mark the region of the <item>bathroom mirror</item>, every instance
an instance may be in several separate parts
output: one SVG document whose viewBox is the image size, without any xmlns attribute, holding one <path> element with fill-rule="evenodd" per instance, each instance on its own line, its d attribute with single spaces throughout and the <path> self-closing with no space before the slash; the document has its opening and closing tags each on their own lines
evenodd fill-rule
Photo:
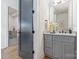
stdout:
<svg viewBox="0 0 79 59">
<path fill-rule="evenodd" d="M 73 19 L 72 20 L 73 16 L 72 18 L 73 12 L 72 14 L 73 9 L 72 11 L 72 4 L 73 6 L 72 0 L 52 0 L 54 1 L 50 0 L 49 5 L 49 22 L 55 23 L 59 25 L 57 29 L 57 30 L 61 30 L 68 31 L 70 29 L 72 29 L 72 21 Z"/>
</svg>

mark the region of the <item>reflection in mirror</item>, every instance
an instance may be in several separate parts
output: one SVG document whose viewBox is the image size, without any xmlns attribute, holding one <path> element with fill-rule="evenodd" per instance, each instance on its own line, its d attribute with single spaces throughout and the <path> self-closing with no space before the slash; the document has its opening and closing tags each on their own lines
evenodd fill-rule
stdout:
<svg viewBox="0 0 79 59">
<path fill-rule="evenodd" d="M 72 19 L 73 21 L 72 16 L 72 1 L 70 0 L 54 0 L 56 1 L 52 0 L 54 1 L 50 0 L 49 7 L 49 19 L 50 23 L 55 24 L 57 25 L 52 25 L 53 28 L 54 26 L 53 30 L 56 31 L 61 31 L 64 30 L 62 31 L 67 32 L 70 28 L 72 31 Z M 58 25 L 57 27 L 55 26 Z M 55 29 L 54 30 L 54 28 L 55 28 Z"/>
<path fill-rule="evenodd" d="M 18 42 L 17 38 L 18 38 L 17 34 L 19 26 L 18 14 L 17 10 L 11 7 L 8 7 L 8 37 L 9 35 L 8 39 L 9 37 L 8 41 L 8 45 L 9 47 L 17 44 Z"/>
<path fill-rule="evenodd" d="M 60 29 L 67 30 L 68 28 L 68 4 L 66 3 L 59 5 L 55 7 L 55 11 L 54 12 L 56 23 L 58 23 L 60 27 Z"/>
</svg>

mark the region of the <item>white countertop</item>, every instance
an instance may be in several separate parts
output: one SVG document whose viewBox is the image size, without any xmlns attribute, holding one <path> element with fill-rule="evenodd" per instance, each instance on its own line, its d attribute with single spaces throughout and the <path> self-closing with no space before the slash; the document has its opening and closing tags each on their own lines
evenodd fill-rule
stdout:
<svg viewBox="0 0 79 59">
<path fill-rule="evenodd" d="M 75 33 L 70 34 L 68 33 L 56 33 L 44 32 L 44 34 L 56 35 L 62 35 L 66 36 L 64 35 L 69 36 L 77 36 L 77 34 Z"/>
</svg>

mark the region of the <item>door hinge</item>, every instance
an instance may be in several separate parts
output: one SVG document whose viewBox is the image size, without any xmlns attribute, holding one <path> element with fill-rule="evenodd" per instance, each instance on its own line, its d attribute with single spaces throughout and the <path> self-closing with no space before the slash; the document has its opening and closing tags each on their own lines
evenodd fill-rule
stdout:
<svg viewBox="0 0 79 59">
<path fill-rule="evenodd" d="M 33 49 L 32 53 L 34 54 L 35 52 Z"/>
<path fill-rule="evenodd" d="M 33 11 L 32 9 L 32 13 L 35 13 L 34 9 Z"/>
<path fill-rule="evenodd" d="M 33 29 L 32 31 L 33 35 L 35 32 Z"/>
</svg>

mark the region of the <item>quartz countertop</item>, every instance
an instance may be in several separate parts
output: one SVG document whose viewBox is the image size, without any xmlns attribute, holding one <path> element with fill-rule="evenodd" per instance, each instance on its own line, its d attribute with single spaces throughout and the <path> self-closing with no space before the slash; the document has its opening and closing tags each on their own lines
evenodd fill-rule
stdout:
<svg viewBox="0 0 79 59">
<path fill-rule="evenodd" d="M 77 36 L 77 34 L 75 33 L 70 33 L 72 34 L 68 33 L 56 33 L 44 32 L 44 34 L 56 35 L 60 35 L 69 36 Z"/>
</svg>

